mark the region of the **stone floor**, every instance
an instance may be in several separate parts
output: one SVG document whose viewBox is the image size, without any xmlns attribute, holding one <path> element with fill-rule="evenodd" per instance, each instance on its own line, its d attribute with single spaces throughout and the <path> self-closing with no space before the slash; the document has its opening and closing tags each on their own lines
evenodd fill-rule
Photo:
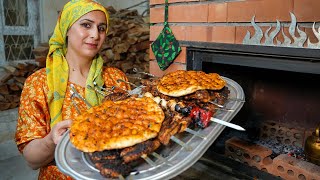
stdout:
<svg viewBox="0 0 320 180">
<path fill-rule="evenodd" d="M 27 164 L 22 156 L 18 151 L 14 141 L 12 140 L 0 144 L 0 179 L 3 180 L 37 180 L 38 175 L 38 171 L 32 170 Z"/>
</svg>

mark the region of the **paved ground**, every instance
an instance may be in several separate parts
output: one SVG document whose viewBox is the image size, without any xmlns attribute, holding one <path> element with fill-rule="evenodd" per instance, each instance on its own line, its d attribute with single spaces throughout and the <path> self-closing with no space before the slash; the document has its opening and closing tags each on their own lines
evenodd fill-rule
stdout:
<svg viewBox="0 0 320 180">
<path fill-rule="evenodd" d="M 0 180 L 37 180 L 38 175 L 38 171 L 35 171 L 30 168 L 26 163 L 23 157 L 19 153 L 16 147 L 14 142 L 13 141 L 11 142 L 7 142 L 3 144 L 0 145 L 0 153 L 2 154 L 0 157 L 1 157 L 0 162 Z"/>
</svg>

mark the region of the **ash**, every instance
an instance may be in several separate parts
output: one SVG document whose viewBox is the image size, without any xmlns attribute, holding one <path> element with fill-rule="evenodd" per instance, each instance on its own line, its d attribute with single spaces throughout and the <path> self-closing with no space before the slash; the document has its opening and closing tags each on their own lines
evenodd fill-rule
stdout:
<svg viewBox="0 0 320 180">
<path fill-rule="evenodd" d="M 272 159 L 276 157 L 281 154 L 286 154 L 289 156 L 294 157 L 298 159 L 306 161 L 306 157 L 304 151 L 301 147 L 294 146 L 281 143 L 275 140 L 258 140 L 253 142 L 259 145 L 264 146 L 272 150 L 273 152 L 273 154 L 271 156 Z"/>
</svg>

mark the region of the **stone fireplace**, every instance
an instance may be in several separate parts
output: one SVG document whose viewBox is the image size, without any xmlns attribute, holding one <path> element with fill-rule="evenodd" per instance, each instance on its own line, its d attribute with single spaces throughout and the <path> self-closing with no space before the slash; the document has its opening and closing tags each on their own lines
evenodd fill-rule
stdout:
<svg viewBox="0 0 320 180">
<path fill-rule="evenodd" d="M 281 22 L 281 33 L 276 35 L 274 41 L 285 41 L 285 36 L 289 36 L 293 44 L 295 39 L 290 36 L 291 12 L 295 15 L 299 29 L 305 33 L 309 42 L 318 44 L 320 40 L 316 36 L 312 27 L 319 28 L 320 14 L 316 7 L 320 6 L 320 2 L 316 0 L 249 0 L 237 1 L 233 0 L 225 1 L 212 0 L 208 1 L 198 0 L 169 0 L 169 25 L 182 47 L 182 51 L 172 65 L 165 71 L 160 71 L 154 56 L 150 52 L 150 73 L 160 77 L 165 74 L 179 69 L 192 70 L 201 70 L 207 72 L 216 72 L 235 81 L 241 85 L 245 93 L 246 99 L 245 105 L 232 121 L 246 128 L 245 133 L 226 128 L 206 154 L 212 158 L 208 165 L 220 170 L 220 177 L 224 177 L 223 174 L 232 174 L 236 177 L 247 178 L 258 178 L 267 179 L 280 177 L 286 179 L 320 179 L 319 166 L 308 162 L 303 155 L 303 149 L 305 141 L 319 123 L 320 89 L 316 82 L 320 81 L 320 50 L 308 48 L 306 40 L 301 47 L 279 47 L 262 45 L 267 41 L 265 36 L 260 40 L 261 45 L 243 45 L 243 40 L 249 31 L 252 37 L 255 33 L 255 29 L 252 25 L 252 18 L 255 17 L 255 22 L 265 33 L 268 28 L 275 30 L 277 20 Z M 164 0 L 150 0 L 150 40 L 154 41 L 163 28 Z M 227 167 L 231 169 L 232 173 L 220 167 Z M 299 38 L 298 30 L 295 30 L 295 35 Z M 229 161 L 230 158 L 237 161 Z M 242 164 L 240 168 L 238 161 Z M 233 174 L 236 170 L 239 173 Z"/>
</svg>

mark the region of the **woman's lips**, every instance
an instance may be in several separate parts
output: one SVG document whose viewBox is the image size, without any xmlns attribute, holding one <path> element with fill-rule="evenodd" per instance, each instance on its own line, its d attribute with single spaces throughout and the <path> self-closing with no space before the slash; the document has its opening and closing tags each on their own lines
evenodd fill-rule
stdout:
<svg viewBox="0 0 320 180">
<path fill-rule="evenodd" d="M 85 44 L 91 48 L 97 48 L 98 46 L 98 44 L 88 43 Z"/>
</svg>

